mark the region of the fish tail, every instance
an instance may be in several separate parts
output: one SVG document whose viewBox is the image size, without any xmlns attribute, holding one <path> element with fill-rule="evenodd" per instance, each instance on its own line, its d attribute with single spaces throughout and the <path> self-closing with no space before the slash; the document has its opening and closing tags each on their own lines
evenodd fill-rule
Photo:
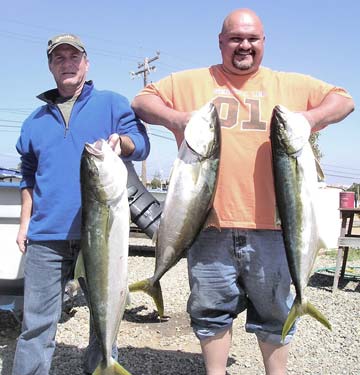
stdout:
<svg viewBox="0 0 360 375">
<path fill-rule="evenodd" d="M 102 362 L 100 363 L 93 373 L 93 375 L 131 375 L 131 373 L 129 372 L 116 361 L 112 358 L 111 358 L 108 366 Z"/>
<path fill-rule="evenodd" d="M 308 314 L 317 320 L 327 328 L 330 330 L 332 330 L 332 329 L 331 325 L 326 317 L 309 302 L 307 302 L 307 314 Z"/>
<path fill-rule="evenodd" d="M 151 279 L 146 279 L 134 283 L 129 286 L 129 291 L 132 292 L 136 292 L 141 291 L 146 293 L 150 296 L 152 297 L 157 308 L 158 313 L 160 317 L 160 318 L 164 318 L 164 305 L 161 287 L 159 280 L 153 283 L 152 284 Z"/>
<path fill-rule="evenodd" d="M 298 308 L 295 307 L 299 305 L 294 302 L 294 304 L 293 304 L 286 320 L 283 326 L 282 333 L 282 342 L 285 342 L 285 339 L 288 333 L 296 320 L 301 314 L 298 313 Z"/>
<path fill-rule="evenodd" d="M 292 327 L 298 317 L 308 314 L 317 320 L 327 328 L 331 331 L 331 325 L 325 316 L 318 310 L 310 302 L 306 301 L 302 303 L 296 298 L 291 309 L 287 318 L 284 324 L 282 332 L 282 342 L 286 341 L 285 340 L 286 336 Z"/>
</svg>

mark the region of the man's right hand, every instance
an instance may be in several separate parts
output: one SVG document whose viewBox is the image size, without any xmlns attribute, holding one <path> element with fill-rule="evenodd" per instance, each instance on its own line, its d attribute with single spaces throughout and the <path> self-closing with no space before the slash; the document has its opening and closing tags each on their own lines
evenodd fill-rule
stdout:
<svg viewBox="0 0 360 375">
<path fill-rule="evenodd" d="M 16 242 L 20 251 L 23 253 L 27 252 L 26 251 L 27 241 L 27 233 L 21 229 L 20 228 L 17 237 Z"/>
</svg>

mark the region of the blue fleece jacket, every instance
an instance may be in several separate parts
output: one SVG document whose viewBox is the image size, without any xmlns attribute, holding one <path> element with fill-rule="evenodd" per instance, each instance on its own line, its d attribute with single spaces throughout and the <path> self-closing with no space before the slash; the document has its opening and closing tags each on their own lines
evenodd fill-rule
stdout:
<svg viewBox="0 0 360 375">
<path fill-rule="evenodd" d="M 67 130 L 60 109 L 53 103 L 57 94 L 57 89 L 48 91 L 38 96 L 39 99 L 44 100 L 47 104 L 37 109 L 24 121 L 16 148 L 21 156 L 22 168 L 22 177 L 20 188 L 33 188 L 33 211 L 27 235 L 29 240 L 39 241 L 80 239 L 81 215 L 80 166 L 81 156 L 85 142 L 93 143 L 100 138 L 106 139 L 113 133 L 118 133 L 130 137 L 135 145 L 135 150 L 129 157 L 122 157 L 123 160 L 144 160 L 148 155 L 150 147 L 145 127 L 135 116 L 126 98 L 114 92 L 96 90 L 91 81 L 85 83 L 83 90 L 73 106 Z"/>
</svg>

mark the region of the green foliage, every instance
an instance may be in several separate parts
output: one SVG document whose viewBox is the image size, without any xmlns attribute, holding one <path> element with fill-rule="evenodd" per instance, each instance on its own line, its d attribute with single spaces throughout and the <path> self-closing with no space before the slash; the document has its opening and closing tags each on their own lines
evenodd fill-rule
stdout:
<svg viewBox="0 0 360 375">
<path fill-rule="evenodd" d="M 349 191 L 354 192 L 355 194 L 355 199 L 357 203 L 359 200 L 360 184 L 358 183 L 354 183 L 346 190 Z"/>
<path fill-rule="evenodd" d="M 351 191 L 356 193 L 357 194 L 359 192 L 360 188 L 360 184 L 358 183 L 353 183 L 347 190 L 347 191 Z"/>
<path fill-rule="evenodd" d="M 359 261 L 360 259 L 360 249 L 354 248 L 350 248 L 348 253 L 348 257 L 347 261 L 351 262 L 352 261 Z M 338 252 L 338 249 L 332 249 L 327 251 L 326 250 L 325 256 L 333 260 L 336 260 Z"/>
<path fill-rule="evenodd" d="M 157 189 L 161 188 L 161 180 L 158 178 L 154 177 L 151 182 L 150 185 L 151 183 L 151 188 L 153 189 Z"/>
<path fill-rule="evenodd" d="M 309 140 L 313 150 L 315 156 L 318 161 L 320 161 L 323 156 L 319 146 L 318 141 L 320 133 L 318 132 L 314 133 L 311 133 L 310 139 Z"/>
<path fill-rule="evenodd" d="M 161 174 L 159 170 L 156 170 L 154 173 L 153 178 L 150 184 L 152 189 L 160 189 L 162 187 L 161 180 Z"/>
</svg>

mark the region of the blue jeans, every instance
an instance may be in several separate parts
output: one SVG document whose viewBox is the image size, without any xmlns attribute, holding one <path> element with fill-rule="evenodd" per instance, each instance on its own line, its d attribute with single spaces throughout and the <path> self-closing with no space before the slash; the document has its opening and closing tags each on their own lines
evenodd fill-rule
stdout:
<svg viewBox="0 0 360 375">
<path fill-rule="evenodd" d="M 80 248 L 80 241 L 75 240 L 67 241 L 53 241 L 29 242 L 26 253 L 25 262 L 24 305 L 22 331 L 18 339 L 13 366 L 13 375 L 47 375 L 50 369 L 52 358 L 55 348 L 55 339 L 58 322 L 61 316 L 64 292 L 66 283 L 72 279 L 76 261 Z M 92 355 L 87 354 L 88 363 L 93 357 L 100 361 L 102 357 L 99 345 L 93 333 L 90 338 L 91 345 L 88 349 Z M 86 371 L 92 372 L 98 363 L 89 363 Z"/>
<path fill-rule="evenodd" d="M 290 289 L 291 280 L 286 259 L 281 231 L 257 230 L 221 229 L 210 228 L 201 232 L 189 251 L 188 256 L 189 279 L 191 292 L 188 303 L 188 309 L 195 334 L 200 340 L 214 336 L 221 332 L 230 328 L 235 317 L 243 311 L 247 310 L 246 331 L 255 333 L 259 340 L 278 345 L 289 343 L 295 331 L 295 327 L 292 328 L 284 342 L 281 342 L 282 327 L 288 315 L 293 299 Z"/>
</svg>

